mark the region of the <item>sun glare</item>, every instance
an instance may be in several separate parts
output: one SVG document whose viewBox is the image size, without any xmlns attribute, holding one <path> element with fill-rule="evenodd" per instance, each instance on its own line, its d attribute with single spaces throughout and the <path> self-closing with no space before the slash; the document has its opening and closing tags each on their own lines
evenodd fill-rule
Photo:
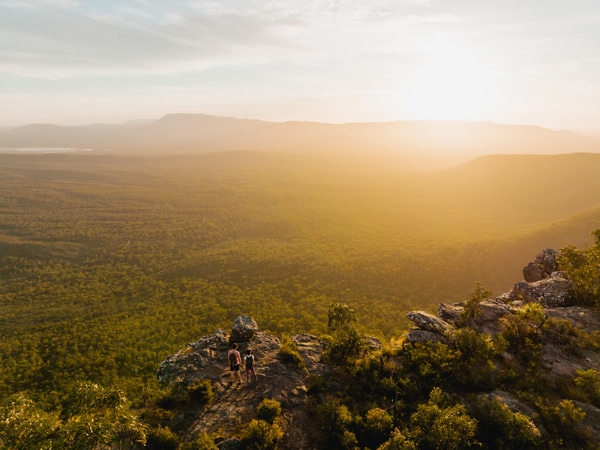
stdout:
<svg viewBox="0 0 600 450">
<path fill-rule="evenodd" d="M 423 120 L 484 120 L 496 103 L 498 96 L 487 74 L 478 65 L 450 58 L 444 58 L 419 67 L 415 70 L 408 94 L 403 95 L 404 108 L 411 116 Z"/>
</svg>

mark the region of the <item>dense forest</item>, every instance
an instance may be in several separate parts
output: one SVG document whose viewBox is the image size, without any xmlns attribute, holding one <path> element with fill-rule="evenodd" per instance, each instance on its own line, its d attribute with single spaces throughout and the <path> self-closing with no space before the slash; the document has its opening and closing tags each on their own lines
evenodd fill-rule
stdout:
<svg viewBox="0 0 600 450">
<path fill-rule="evenodd" d="M 590 231 L 600 218 L 599 179 L 600 157 L 593 155 L 519 156 L 487 157 L 444 172 L 414 175 L 312 157 L 237 152 L 190 156 L 136 157 L 90 154 L 36 155 L 0 155 L 0 402 L 21 391 L 44 408 L 52 411 L 76 382 L 96 382 L 106 386 L 119 386 L 136 407 L 156 396 L 156 370 L 163 357 L 199 337 L 228 326 L 239 313 L 253 316 L 264 329 L 276 334 L 306 332 L 320 334 L 326 331 L 327 308 L 333 302 L 348 304 L 360 317 L 363 330 L 386 341 L 403 333 L 407 327 L 406 313 L 415 308 L 433 310 L 440 301 L 459 301 L 467 298 L 477 280 L 499 295 L 521 278 L 521 267 L 544 247 L 571 244 L 584 247 L 592 243 Z"/>
</svg>

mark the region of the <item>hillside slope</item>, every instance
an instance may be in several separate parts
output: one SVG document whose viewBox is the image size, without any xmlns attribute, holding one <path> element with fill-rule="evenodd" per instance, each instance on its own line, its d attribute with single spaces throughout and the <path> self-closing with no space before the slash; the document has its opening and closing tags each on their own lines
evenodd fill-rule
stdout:
<svg viewBox="0 0 600 450">
<path fill-rule="evenodd" d="M 252 419 L 262 418 L 259 410 L 262 400 L 276 401 L 281 407 L 281 415 L 275 419 L 275 426 L 282 429 L 280 448 L 299 449 L 346 448 L 349 437 L 362 448 L 377 448 L 387 440 L 389 446 L 396 438 L 394 428 L 413 444 L 407 448 L 429 448 L 451 439 L 459 448 L 596 448 L 600 443 L 600 397 L 587 389 L 600 381 L 600 313 L 594 309 L 569 306 L 569 283 L 558 275 L 543 279 L 517 283 L 511 292 L 494 299 L 479 298 L 478 311 L 467 325 L 464 321 L 466 304 L 440 305 L 440 318 L 417 310 L 408 314 L 419 327 L 411 329 L 402 344 L 382 351 L 382 344 L 371 337 L 365 354 L 348 354 L 346 363 L 334 359 L 331 342 L 304 333 L 292 338 L 299 360 L 289 359 L 289 344 L 282 345 L 276 337 L 261 331 L 253 318 L 238 316 L 229 335 L 220 331 L 189 344 L 161 363 L 157 375 L 160 384 L 180 393 L 198 380 L 210 380 L 215 394 L 206 405 L 183 401 L 176 409 L 175 419 L 163 424 L 176 431 L 186 443 L 206 434 L 223 448 L 243 448 L 251 442 L 260 442 L 261 434 L 253 434 L 255 441 L 247 441 Z M 239 344 L 243 354 L 248 347 L 257 355 L 259 379 L 237 385 L 227 367 L 227 352 L 233 342 Z M 415 426 L 425 405 L 432 406 L 428 421 L 437 414 L 447 419 L 436 424 L 429 435 Z M 446 397 L 433 401 L 429 391 L 442 388 Z M 463 427 L 469 419 L 474 426 L 454 435 L 450 427 Z M 535 264 L 548 268 L 550 263 L 539 254 Z M 553 251 L 545 249 L 543 254 L 555 265 Z M 595 378 L 589 386 L 583 383 L 584 376 Z M 545 293 L 539 300 L 533 294 L 543 289 Z M 523 297 L 516 292 L 530 292 L 531 297 Z M 456 424 L 447 418 L 455 416 Z"/>
</svg>

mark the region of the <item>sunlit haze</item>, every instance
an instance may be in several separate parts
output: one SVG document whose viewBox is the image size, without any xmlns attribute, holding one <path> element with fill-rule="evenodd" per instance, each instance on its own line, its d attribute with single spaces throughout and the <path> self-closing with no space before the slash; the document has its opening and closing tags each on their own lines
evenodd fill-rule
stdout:
<svg viewBox="0 0 600 450">
<path fill-rule="evenodd" d="M 549 128 L 593 132 L 600 129 L 600 56 L 600 2 L 593 0 L 500 1 L 434 0 L 391 0 L 359 1 L 173 0 L 0 0 L 0 127 L 42 122 L 69 126 L 90 123 L 118 123 L 134 119 L 155 119 L 170 113 L 199 113 L 276 121 L 300 120 L 337 123 L 403 120 L 469 120 L 516 124 L 534 124 Z"/>
</svg>

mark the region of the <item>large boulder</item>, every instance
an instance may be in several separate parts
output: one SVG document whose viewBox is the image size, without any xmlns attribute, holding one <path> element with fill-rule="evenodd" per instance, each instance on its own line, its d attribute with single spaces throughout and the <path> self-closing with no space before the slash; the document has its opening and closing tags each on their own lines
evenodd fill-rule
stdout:
<svg viewBox="0 0 600 450">
<path fill-rule="evenodd" d="M 426 342 L 430 341 L 448 343 L 448 340 L 443 336 L 439 334 L 417 328 L 413 328 L 407 333 L 406 341 L 411 343 Z"/>
<path fill-rule="evenodd" d="M 230 343 L 236 343 L 249 342 L 259 330 L 258 324 L 256 322 L 252 317 L 248 316 L 240 315 L 234 321 L 230 337 Z"/>
<path fill-rule="evenodd" d="M 530 283 L 525 281 L 516 283 L 509 295 L 510 300 L 518 300 L 527 303 L 536 302 L 547 308 L 571 306 L 574 300 L 573 285 L 572 281 L 562 277 L 560 272 L 555 272 L 551 278 L 546 278 L 542 280 Z"/>
<path fill-rule="evenodd" d="M 436 316 L 423 311 L 412 311 L 407 314 L 407 318 L 413 322 L 419 329 L 446 336 L 454 330 L 454 327 L 450 324 Z"/>
<path fill-rule="evenodd" d="M 377 338 L 372 336 L 364 336 L 363 338 L 363 342 L 366 347 L 371 351 L 375 351 L 380 350 L 384 347 L 383 346 L 382 342 Z"/>
<path fill-rule="evenodd" d="M 545 274 L 542 265 L 534 262 L 530 262 L 523 269 L 524 280 L 527 282 L 534 282 L 539 281 L 545 278 Z"/>
<path fill-rule="evenodd" d="M 509 305 L 498 299 L 486 299 L 479 303 L 479 313 L 474 317 L 471 325 L 477 331 L 491 335 L 496 335 L 501 331 L 502 327 L 501 318 L 513 312 L 513 310 Z"/>
<path fill-rule="evenodd" d="M 444 303 L 440 303 L 438 310 L 438 314 L 441 319 L 453 325 L 461 321 L 465 309 L 464 302 L 459 303 L 450 304 Z"/>
<path fill-rule="evenodd" d="M 558 270 L 556 259 L 557 252 L 552 249 L 544 248 L 542 253 L 537 255 L 535 262 L 530 262 L 527 266 L 523 268 L 523 274 L 526 282 L 536 282 L 551 277 L 552 273 Z"/>
</svg>

